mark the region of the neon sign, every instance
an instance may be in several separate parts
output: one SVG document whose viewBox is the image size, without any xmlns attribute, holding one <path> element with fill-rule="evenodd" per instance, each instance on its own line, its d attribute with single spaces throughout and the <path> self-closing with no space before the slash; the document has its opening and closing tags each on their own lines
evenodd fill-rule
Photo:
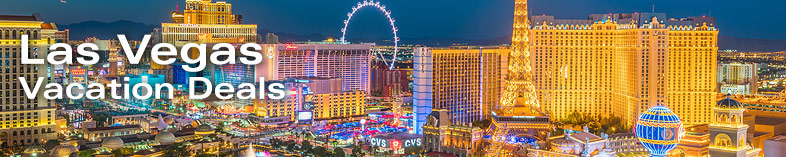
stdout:
<svg viewBox="0 0 786 157">
<path fill-rule="evenodd" d="M 401 147 L 401 142 L 398 140 L 392 139 L 390 143 L 391 143 L 391 149 L 396 150 L 400 149 Z"/>
<path fill-rule="evenodd" d="M 179 26 L 184 27 L 199 27 L 199 24 L 179 24 Z"/>
<path fill-rule="evenodd" d="M 71 69 L 71 75 L 85 75 L 86 71 L 86 69 Z"/>
<path fill-rule="evenodd" d="M 274 47 L 268 47 L 267 52 L 267 54 L 268 58 L 272 59 L 274 56 L 274 51 L 275 53 Z"/>
<path fill-rule="evenodd" d="M 286 51 L 287 50 L 294 50 L 298 49 L 298 46 L 294 44 L 285 44 Z"/>
<path fill-rule="evenodd" d="M 416 146 L 421 146 L 422 142 L 421 144 L 421 139 L 419 138 L 415 138 L 417 139 L 411 139 L 405 140 L 405 145 L 404 145 L 405 147 Z"/>
</svg>

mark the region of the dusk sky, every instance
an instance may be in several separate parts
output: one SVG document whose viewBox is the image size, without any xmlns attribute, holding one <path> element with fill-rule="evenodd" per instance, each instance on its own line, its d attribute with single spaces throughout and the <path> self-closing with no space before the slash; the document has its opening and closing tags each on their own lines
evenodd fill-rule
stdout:
<svg viewBox="0 0 786 157">
<path fill-rule="evenodd" d="M 680 17 L 710 15 L 716 17 L 721 35 L 748 38 L 777 39 L 786 39 L 786 15 L 782 11 L 786 5 L 785 0 L 755 0 L 741 1 L 719 0 L 542 0 L 531 0 L 529 6 L 532 15 L 552 15 L 562 19 L 585 19 L 589 13 L 617 13 L 650 12 L 654 1 L 656 12 L 664 12 L 670 17 Z M 487 39 L 499 37 L 511 33 L 513 10 L 513 0 L 382 0 L 388 9 L 392 11 L 402 38 L 432 37 L 437 38 Z M 149 24 L 156 24 L 169 21 L 169 13 L 174 10 L 177 4 L 183 5 L 186 0 L 67 0 L 67 4 L 56 0 L 13 0 L 4 2 L 0 7 L 0 14 L 28 15 L 34 13 L 41 13 L 45 20 L 62 25 L 91 20 L 109 22 L 120 20 L 127 20 Z M 346 13 L 360 0 L 226 0 L 233 5 L 233 13 L 243 15 L 244 24 L 258 24 L 260 28 L 278 32 L 301 34 L 319 33 L 329 35 L 339 35 L 342 22 L 346 17 Z M 368 8 L 361 11 L 352 22 L 348 37 L 359 36 L 370 38 L 388 36 L 390 29 L 381 13 L 374 9 Z"/>
</svg>

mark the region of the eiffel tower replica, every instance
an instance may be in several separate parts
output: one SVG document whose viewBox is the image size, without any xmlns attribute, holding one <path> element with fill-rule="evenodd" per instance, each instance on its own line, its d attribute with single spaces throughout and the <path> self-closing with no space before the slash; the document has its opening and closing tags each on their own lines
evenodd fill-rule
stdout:
<svg viewBox="0 0 786 157">
<path fill-rule="evenodd" d="M 514 27 L 512 37 L 512 49 L 509 56 L 508 75 L 506 81 L 506 86 L 497 109 L 492 111 L 493 134 L 491 144 L 487 149 L 487 157 L 505 156 L 502 149 L 512 137 L 519 134 L 527 134 L 536 136 L 537 132 L 543 130 L 548 130 L 550 125 L 549 116 L 545 113 L 541 111 L 533 83 L 531 62 L 530 57 L 528 33 L 529 23 L 528 19 L 527 0 L 515 0 L 514 23 Z"/>
</svg>

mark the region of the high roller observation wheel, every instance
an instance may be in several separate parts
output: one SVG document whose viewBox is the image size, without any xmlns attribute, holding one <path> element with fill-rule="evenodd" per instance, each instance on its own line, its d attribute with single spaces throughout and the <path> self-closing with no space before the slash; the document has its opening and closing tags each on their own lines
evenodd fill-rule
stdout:
<svg viewBox="0 0 786 157">
<path fill-rule="evenodd" d="M 360 9 L 366 7 L 373 7 L 384 13 L 388 20 L 391 26 L 394 37 L 394 44 L 393 59 L 388 63 L 383 56 L 379 54 L 381 59 L 388 65 L 391 70 L 394 69 L 394 64 L 397 59 L 398 43 L 400 39 L 397 35 L 398 29 L 395 25 L 395 19 L 391 17 L 391 11 L 386 9 L 385 5 L 381 5 L 379 1 L 364 1 L 362 2 L 358 2 L 356 6 L 353 6 L 351 12 L 347 13 L 348 18 L 344 22 L 344 26 L 341 30 L 342 36 L 340 39 L 342 43 L 346 43 L 345 38 L 348 25 L 355 13 Z"/>
</svg>

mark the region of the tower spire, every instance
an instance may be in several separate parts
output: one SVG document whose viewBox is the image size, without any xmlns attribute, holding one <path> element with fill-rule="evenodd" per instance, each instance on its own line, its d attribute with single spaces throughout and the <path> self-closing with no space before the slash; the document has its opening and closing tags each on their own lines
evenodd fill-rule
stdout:
<svg viewBox="0 0 786 157">
<path fill-rule="evenodd" d="M 509 137 L 509 132 L 530 131 L 541 129 L 547 130 L 549 125 L 549 116 L 541 111 L 534 85 L 533 84 L 532 70 L 530 57 L 528 32 L 529 26 L 528 15 L 528 4 L 527 0 L 515 0 L 514 19 L 511 49 L 509 56 L 508 69 L 508 76 L 506 79 L 506 86 L 500 100 L 500 104 L 497 109 L 492 111 L 492 120 L 496 127 L 493 131 L 492 142 L 488 148 L 486 156 L 494 157 L 501 155 L 502 147 L 506 142 Z M 532 117 L 530 118 L 520 118 L 522 117 Z"/>
</svg>

